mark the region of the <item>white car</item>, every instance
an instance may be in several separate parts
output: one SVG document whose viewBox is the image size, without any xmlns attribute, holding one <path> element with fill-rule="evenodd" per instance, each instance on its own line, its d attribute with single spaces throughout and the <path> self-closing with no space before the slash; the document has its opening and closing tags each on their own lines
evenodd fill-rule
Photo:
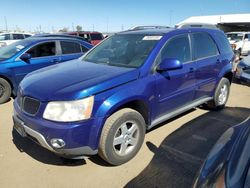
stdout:
<svg viewBox="0 0 250 188">
<path fill-rule="evenodd" d="M 250 32 L 230 32 L 226 33 L 228 39 L 232 47 L 235 51 L 237 54 L 242 55 L 246 55 L 250 54 Z"/>
<path fill-rule="evenodd" d="M 4 46 L 6 46 L 15 42 L 19 40 L 21 40 L 29 37 L 33 35 L 32 34 L 26 33 L 0 33 L 0 48 Z"/>
</svg>

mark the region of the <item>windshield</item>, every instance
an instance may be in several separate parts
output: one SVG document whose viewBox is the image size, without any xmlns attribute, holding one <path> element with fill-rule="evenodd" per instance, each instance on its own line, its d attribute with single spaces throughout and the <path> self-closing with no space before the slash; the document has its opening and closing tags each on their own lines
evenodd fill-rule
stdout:
<svg viewBox="0 0 250 188">
<path fill-rule="evenodd" d="M 141 66 L 144 62 L 155 45 L 161 38 L 163 36 L 147 36 L 139 34 L 138 35 L 132 34 L 120 34 L 114 35 L 109 38 L 99 45 L 84 57 L 83 60 L 99 64 L 105 64 L 113 66 L 131 67 L 136 68 Z"/>
<path fill-rule="evenodd" d="M 17 53 L 30 44 L 31 43 L 25 40 L 21 40 L 23 41 L 19 41 L 9 45 L 1 48 L 0 51 L 0 60 L 8 59 L 12 57 Z"/>
<path fill-rule="evenodd" d="M 241 33 L 230 33 L 232 34 L 227 34 L 227 38 L 230 40 L 234 40 L 237 41 L 242 40 L 243 36 L 243 34 Z"/>
</svg>

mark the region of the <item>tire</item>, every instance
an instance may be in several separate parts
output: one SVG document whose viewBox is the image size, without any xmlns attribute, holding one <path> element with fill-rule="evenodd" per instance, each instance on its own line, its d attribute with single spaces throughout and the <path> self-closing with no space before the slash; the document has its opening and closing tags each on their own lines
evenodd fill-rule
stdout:
<svg viewBox="0 0 250 188">
<path fill-rule="evenodd" d="M 215 91 L 215 93 L 213 99 L 207 103 L 207 107 L 212 110 L 219 110 L 224 108 L 228 99 L 230 91 L 230 83 L 228 79 L 223 77 L 220 81 Z"/>
<path fill-rule="evenodd" d="M 0 78 L 0 104 L 2 104 L 8 101 L 11 96 L 12 91 L 11 84 L 10 86 L 9 82 L 2 78 Z"/>
<path fill-rule="evenodd" d="M 126 163 L 136 155 L 140 149 L 144 140 L 146 127 L 144 119 L 140 113 L 132 109 L 128 108 L 124 108 L 116 112 L 107 119 L 104 125 L 101 136 L 99 146 L 99 156 L 112 165 L 120 165 Z"/>
</svg>

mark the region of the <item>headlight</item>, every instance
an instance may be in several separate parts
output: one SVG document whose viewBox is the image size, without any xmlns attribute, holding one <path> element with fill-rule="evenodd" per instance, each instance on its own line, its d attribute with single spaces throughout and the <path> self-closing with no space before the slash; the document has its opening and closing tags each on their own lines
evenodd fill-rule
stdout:
<svg viewBox="0 0 250 188">
<path fill-rule="evenodd" d="M 63 122 L 71 122 L 83 120 L 88 119 L 91 117 L 93 106 L 94 100 L 94 96 L 92 96 L 87 98 L 79 100 L 73 101 L 61 101 L 49 102 L 47 105 L 42 118 L 54 121 Z"/>
</svg>

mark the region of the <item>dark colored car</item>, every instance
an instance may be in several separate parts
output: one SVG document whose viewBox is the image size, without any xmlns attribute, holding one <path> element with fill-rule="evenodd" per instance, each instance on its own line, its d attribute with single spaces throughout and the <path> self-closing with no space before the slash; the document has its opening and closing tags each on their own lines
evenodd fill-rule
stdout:
<svg viewBox="0 0 250 188">
<path fill-rule="evenodd" d="M 236 68 L 235 77 L 236 78 L 240 81 L 243 82 L 250 83 L 250 55 L 246 57 L 241 60 L 238 64 Z"/>
<path fill-rule="evenodd" d="M 51 65 L 57 64 L 66 61 L 78 58 L 90 49 L 92 45 L 88 43 L 81 40 L 59 37 L 50 37 L 46 38 L 38 37 L 32 37 L 16 42 L 8 46 L 1 48 L 0 53 L 0 104 L 5 102 L 9 99 L 12 94 L 15 96 L 19 84 L 22 79 L 29 73 L 38 69 Z"/>
<path fill-rule="evenodd" d="M 74 32 L 68 32 L 63 34 L 65 34 L 78 36 L 84 38 L 85 40 L 86 41 L 92 44 L 92 45 L 96 45 L 104 39 L 104 37 L 102 33 L 93 31 L 94 32 L 86 31 L 76 31 Z"/>
<path fill-rule="evenodd" d="M 194 185 L 194 188 L 250 188 L 250 150 L 249 152 L 250 145 L 250 116 L 247 120 L 240 124 L 227 130 L 220 138 L 216 144 L 213 148 L 205 161 L 203 166 L 200 171 L 199 175 Z"/>
<path fill-rule="evenodd" d="M 193 28 L 191 29 L 160 29 L 128 31 L 116 34 L 106 39 L 87 53 L 80 59 L 40 70 L 28 75 L 21 83 L 14 104 L 14 127 L 21 135 L 35 138 L 40 145 L 59 155 L 71 158 L 76 158 L 99 153 L 101 157 L 111 164 L 118 165 L 127 162 L 137 154 L 143 142 L 146 129 L 150 129 L 162 122 L 204 103 L 212 109 L 220 109 L 224 107 L 228 99 L 232 77 L 232 63 L 234 55 L 228 41 L 223 32 L 218 30 Z"/>
</svg>

